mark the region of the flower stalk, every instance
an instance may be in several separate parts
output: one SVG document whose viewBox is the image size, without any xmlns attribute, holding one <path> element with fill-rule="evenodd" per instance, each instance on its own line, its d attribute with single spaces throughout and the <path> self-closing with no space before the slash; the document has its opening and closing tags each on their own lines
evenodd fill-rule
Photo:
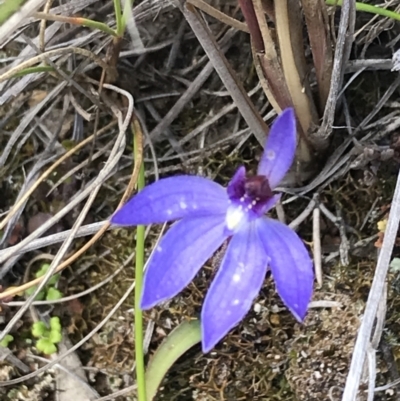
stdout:
<svg viewBox="0 0 400 401">
<path fill-rule="evenodd" d="M 136 244 L 135 267 L 135 280 L 134 321 L 135 345 L 135 352 L 137 391 L 138 401 L 146 401 L 146 395 L 145 372 L 143 346 L 143 315 L 140 303 L 143 286 L 144 253 L 145 229 L 144 225 L 138 225 L 136 233 Z M 142 190 L 145 186 L 144 165 L 142 160 L 140 168 L 137 185 L 138 192 Z M 134 134 L 134 159 L 138 157 L 139 148 L 138 143 L 138 136 Z"/>
</svg>

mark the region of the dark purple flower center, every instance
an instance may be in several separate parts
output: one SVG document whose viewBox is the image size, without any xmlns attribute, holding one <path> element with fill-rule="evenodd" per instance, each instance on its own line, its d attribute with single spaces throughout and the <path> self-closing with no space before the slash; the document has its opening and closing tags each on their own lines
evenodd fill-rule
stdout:
<svg viewBox="0 0 400 401">
<path fill-rule="evenodd" d="M 247 177 L 246 176 L 244 184 L 244 193 L 250 198 L 257 201 L 264 202 L 273 196 L 273 193 L 270 187 L 269 182 L 266 176 L 260 175 L 255 176 Z"/>
<path fill-rule="evenodd" d="M 244 167 L 240 167 L 235 173 L 227 187 L 227 191 L 230 201 L 230 205 L 227 211 L 226 220 L 228 229 L 234 231 L 240 227 L 245 222 L 249 222 L 260 217 L 276 203 L 276 197 L 273 193 L 267 176 L 263 175 L 250 176 L 246 177 L 246 172 Z"/>
</svg>

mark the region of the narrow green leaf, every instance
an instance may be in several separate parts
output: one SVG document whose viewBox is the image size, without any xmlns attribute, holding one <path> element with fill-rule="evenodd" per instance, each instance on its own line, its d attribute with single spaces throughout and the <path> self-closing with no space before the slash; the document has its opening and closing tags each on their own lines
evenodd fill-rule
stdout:
<svg viewBox="0 0 400 401">
<path fill-rule="evenodd" d="M 0 2 L 0 25 L 2 25 L 8 19 L 17 11 L 21 8 L 25 1 L 26 0 L 8 0 Z"/>
<path fill-rule="evenodd" d="M 186 321 L 181 324 L 169 334 L 154 354 L 146 370 L 146 385 L 147 401 L 152 401 L 155 396 L 163 378 L 171 367 L 176 361 L 180 357 L 193 346 L 201 341 L 200 321 L 196 320 L 194 321 Z"/>
</svg>

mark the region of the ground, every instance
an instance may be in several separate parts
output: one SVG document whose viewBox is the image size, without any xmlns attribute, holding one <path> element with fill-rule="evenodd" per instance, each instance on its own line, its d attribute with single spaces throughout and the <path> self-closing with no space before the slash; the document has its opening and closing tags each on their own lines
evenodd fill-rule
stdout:
<svg viewBox="0 0 400 401">
<path fill-rule="evenodd" d="M 46 46 L 41 47 L 39 22 L 27 19 L 24 32 L 6 42 L 0 37 L 0 137 L 0 219 L 0 242 L 0 280 L 3 292 L 33 279 L 44 262 L 50 263 L 57 257 L 66 267 L 56 285 L 66 299 L 57 304 L 32 306 L 12 323 L 10 333 L 14 339 L 8 346 L 13 356 L 0 358 L 0 381 L 6 383 L 44 366 L 43 354 L 37 351 L 31 332 L 32 320 L 60 316 L 65 336 L 74 345 L 85 339 L 76 351 L 89 385 L 101 397 L 127 388 L 131 391 L 114 399 L 135 400 L 135 381 L 133 300 L 135 229 L 109 229 L 78 257 L 78 253 L 115 211 L 133 174 L 133 135 L 123 121 L 132 109 L 129 96 L 134 96 L 134 112 L 146 143 L 143 152 L 146 182 L 179 173 L 205 175 L 225 185 L 237 167 L 243 165 L 254 174 L 263 148 L 250 131 L 214 69 L 207 67 L 208 58 L 179 10 L 169 3 L 145 0 L 134 5 L 134 14 L 140 39 L 130 32 L 121 43 L 112 45 L 111 34 L 79 25 L 47 21 Z M 383 67 L 346 72 L 343 83 L 344 95 L 338 99 L 330 145 L 314 151 L 305 176 L 301 159 L 291 172 L 296 181 L 283 188 L 282 208 L 287 224 L 295 220 L 313 199 L 320 210 L 320 233 L 322 261 L 322 284 L 316 284 L 311 307 L 303 325 L 296 322 L 277 296 L 272 277 L 268 273 L 262 290 L 245 319 L 211 353 L 204 355 L 196 344 L 171 367 L 155 399 L 184 401 L 227 400 L 339 400 L 345 385 L 357 332 L 364 312 L 393 198 L 400 158 L 398 127 L 398 75 L 390 71 L 391 58 L 400 34 L 398 22 L 358 11 L 350 61 L 384 60 Z M 205 265 L 188 288 L 171 301 L 144 313 L 146 364 L 172 330 L 182 322 L 199 317 L 203 298 L 222 257 L 220 251 Z M 385 308 L 378 310 L 385 324 L 377 329 L 376 384 L 378 388 L 399 379 L 400 342 L 398 332 L 400 289 L 397 270 L 393 267 L 387 276 Z M 248 32 L 229 31 L 221 45 L 228 60 L 258 110 L 269 126 L 275 115 L 262 89 L 257 87 L 259 80 L 253 64 Z M 0 388 L 3 400 L 55 400 L 60 388 L 55 380 L 60 372 L 52 367 L 40 376 Z M 74 10 L 55 1 L 49 14 L 84 16 L 114 26 L 112 2 L 88 2 L 72 2 Z M 1 306 L 0 329 L 4 330 L 28 296 L 21 290 L 13 297 L 8 297 Z M 39 61 L 53 70 L 16 77 L 21 60 L 31 60 L 37 53 L 61 49 Z M 312 254 L 316 252 L 312 210 L 296 229 Z M 313 99 L 318 98 L 310 46 L 304 25 L 304 49 Z M 74 236 L 72 243 L 60 254 L 60 245 L 79 218 L 87 234 Z M 236 2 L 222 1 L 211 4 L 226 14 L 243 21 Z M 147 233 L 145 254 L 147 258 L 164 228 L 155 224 Z M 206 15 L 211 32 L 219 40 L 227 33 L 226 23 Z M 400 400 L 399 390 L 395 386 L 376 392 L 375 400 Z M 356 135 L 335 162 L 325 176 L 321 173 L 352 133 Z M 337 35 L 340 10 L 329 9 L 329 21 L 333 36 Z M 363 377 L 360 399 L 366 398 L 369 377 Z M 114 68 L 102 77 L 104 61 Z M 322 179 L 304 191 L 294 191 L 313 183 L 316 177 Z M 45 244 L 35 242 L 41 235 L 49 239 Z M 272 218 L 282 218 L 282 212 L 272 211 Z M 128 296 L 118 309 L 112 310 L 124 296 Z M 112 50 L 117 53 L 118 62 L 113 65 Z M 393 259 L 399 255 L 398 243 L 394 247 Z M 88 211 L 79 216 L 87 200 Z M 389 6 L 394 10 L 400 3 L 396 1 Z M 105 86 L 99 91 L 99 81 L 104 80 Z M 14 75 L 5 75 L 14 67 Z"/>
</svg>

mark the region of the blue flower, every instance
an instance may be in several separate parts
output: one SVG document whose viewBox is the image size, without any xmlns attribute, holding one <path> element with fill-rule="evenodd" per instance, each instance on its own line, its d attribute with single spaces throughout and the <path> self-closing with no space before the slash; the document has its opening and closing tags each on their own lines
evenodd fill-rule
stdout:
<svg viewBox="0 0 400 401">
<path fill-rule="evenodd" d="M 314 275 L 312 262 L 303 243 L 294 231 L 278 221 L 266 217 L 265 213 L 275 205 L 280 196 L 272 193 L 292 164 L 296 148 L 296 123 L 293 109 L 287 109 L 277 118 L 272 127 L 256 175 L 247 177 L 244 166 L 238 169 L 226 188 L 208 179 L 196 176 L 178 176 L 162 179 L 146 187 L 123 206 L 111 219 L 113 224 L 124 226 L 143 225 L 178 220 L 163 237 L 152 256 L 145 274 L 141 305 L 142 309 L 148 309 L 178 294 L 191 282 L 201 267 L 225 241 L 229 239 L 229 245 L 216 275 L 208 291 L 201 311 L 202 347 L 204 352 L 208 352 L 236 325 L 243 319 L 261 288 L 268 268 L 270 267 L 279 296 L 299 322 L 304 319 L 312 293 Z"/>
</svg>

